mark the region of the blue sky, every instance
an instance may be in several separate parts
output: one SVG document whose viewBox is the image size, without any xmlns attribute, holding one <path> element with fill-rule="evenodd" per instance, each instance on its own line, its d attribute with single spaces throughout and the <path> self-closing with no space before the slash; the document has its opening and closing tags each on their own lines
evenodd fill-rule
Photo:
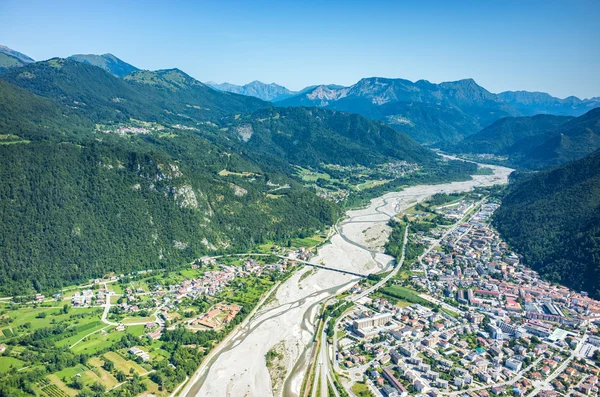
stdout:
<svg viewBox="0 0 600 397">
<path fill-rule="evenodd" d="M 140 68 L 151 69 L 178 67 L 199 80 L 242 84 L 256 79 L 266 82 L 276 82 L 292 89 L 323 83 L 352 84 L 363 77 L 380 76 L 439 82 L 471 77 L 492 92 L 511 90 L 545 91 L 560 97 L 571 95 L 582 97 L 600 96 L 600 1 L 533 1 L 351 1 L 172 1 L 168 2 L 127 0 L 113 1 L 68 1 L 0 0 L 0 43 L 40 60 L 57 56 L 64 57 L 77 53 L 111 53 Z"/>
</svg>

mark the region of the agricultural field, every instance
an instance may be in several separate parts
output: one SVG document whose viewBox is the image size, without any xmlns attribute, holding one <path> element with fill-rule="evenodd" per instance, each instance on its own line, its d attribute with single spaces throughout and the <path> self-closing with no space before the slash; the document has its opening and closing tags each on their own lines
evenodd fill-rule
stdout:
<svg viewBox="0 0 600 397">
<path fill-rule="evenodd" d="M 148 372 L 148 371 L 141 366 L 135 362 L 130 360 L 125 359 L 123 356 L 116 352 L 109 352 L 105 353 L 103 357 L 110 360 L 114 363 L 116 369 L 121 371 L 129 375 L 131 369 L 136 372 L 139 376 Z"/>
<path fill-rule="evenodd" d="M 88 365 L 92 368 L 92 370 L 101 380 L 101 384 L 103 384 L 107 389 L 111 389 L 119 383 L 117 379 L 110 373 L 104 369 L 102 367 L 105 361 L 98 357 L 93 357 L 88 361 Z"/>
<path fill-rule="evenodd" d="M 101 316 L 102 310 L 98 308 L 72 308 L 68 305 L 68 313 L 63 312 L 63 306 L 43 307 L 11 307 L 6 308 L 1 311 L 0 320 L 7 325 L 1 325 L 0 342 L 22 334 L 32 332 L 38 329 L 52 326 L 58 324 L 63 324 L 67 326 L 75 326 L 82 328 L 82 332 L 86 330 L 89 323 L 97 324 Z"/>
<path fill-rule="evenodd" d="M 430 306 L 430 302 L 420 297 L 418 293 L 411 289 L 397 285 L 393 285 L 391 286 L 387 286 L 380 289 L 381 293 L 390 297 L 407 302 L 416 303 L 427 306 Z"/>
<path fill-rule="evenodd" d="M 327 236 L 326 234 L 316 234 L 312 236 L 304 238 L 295 238 L 291 240 L 291 248 L 302 248 L 300 247 L 309 248 L 313 248 L 321 243 L 326 240 Z"/>
<path fill-rule="evenodd" d="M 14 369 L 18 369 L 22 368 L 25 364 L 24 362 L 16 358 L 9 356 L 0 356 L 0 373 L 6 373 Z"/>
<path fill-rule="evenodd" d="M 28 390 L 41 396 L 52 397 L 74 397 L 104 390 L 110 395 L 155 396 L 166 397 L 188 376 L 192 374 L 206 352 L 247 315 L 262 297 L 277 281 L 288 276 L 293 272 L 282 273 L 279 267 L 265 266 L 281 262 L 277 256 L 256 256 L 251 262 L 252 270 L 231 269 L 225 265 L 241 268 L 249 259 L 243 256 L 220 257 L 217 264 L 203 264 L 194 270 L 190 265 L 183 269 L 172 271 L 152 271 L 133 273 L 106 284 L 108 295 L 104 292 L 104 281 L 70 288 L 62 291 L 62 299 L 34 303 L 19 297 L 16 302 L 0 301 L 0 343 L 7 346 L 7 353 L 0 355 L 0 383 L 13 382 L 18 376 L 26 379 Z M 226 312 L 220 313 L 217 319 L 222 326 L 196 334 L 186 327 L 187 322 L 208 312 L 211 308 L 236 303 L 242 310 L 225 324 Z M 201 279 L 205 276 L 204 283 L 215 283 L 216 290 L 209 294 L 195 284 L 182 282 L 193 279 Z M 325 234 L 295 240 L 302 245 L 315 245 L 326 239 Z M 110 298 L 109 325 L 102 320 L 105 298 Z M 168 290 L 171 285 L 184 289 L 187 295 L 184 299 L 174 299 L 178 293 Z M 146 329 L 147 322 L 159 322 L 158 328 Z M 159 321 L 153 314 L 160 310 L 166 322 Z M 225 285 L 215 282 L 225 274 L 228 281 Z M 136 355 L 129 353 L 132 346 L 142 350 Z M 187 367 L 174 359 L 184 357 Z M 92 305 L 78 308 L 72 305 Z M 146 335 L 155 332 L 151 339 Z M 160 378 L 160 386 L 154 382 Z"/>
</svg>

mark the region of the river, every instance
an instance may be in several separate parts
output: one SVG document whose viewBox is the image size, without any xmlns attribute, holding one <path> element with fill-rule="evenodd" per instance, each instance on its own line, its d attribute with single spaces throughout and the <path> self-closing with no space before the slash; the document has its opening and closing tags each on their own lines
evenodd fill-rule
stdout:
<svg viewBox="0 0 600 397">
<path fill-rule="evenodd" d="M 264 307 L 227 341 L 218 347 L 212 359 L 197 372 L 182 392 L 181 396 L 227 396 L 236 397 L 251 396 L 260 397 L 273 396 L 271 380 L 265 359 L 266 353 L 276 345 L 283 354 L 283 364 L 286 376 L 277 381 L 280 385 L 278 394 L 297 397 L 308 364 L 315 326 L 315 318 L 319 304 L 329 297 L 349 288 L 358 281 L 357 277 L 326 270 L 316 270 L 306 267 L 297 272 L 278 288 L 275 299 Z M 493 175 L 476 175 L 469 181 L 432 185 L 420 185 L 407 188 L 399 192 L 392 192 L 372 200 L 366 208 L 348 211 L 345 220 L 337 225 L 337 232 L 311 261 L 364 274 L 385 270 L 391 266 L 393 258 L 382 253 L 382 246 L 389 233 L 388 220 L 402 210 L 437 193 L 451 193 L 471 190 L 475 187 L 507 183 L 508 176 L 512 170 L 504 167 L 484 165 L 494 171 Z"/>
</svg>

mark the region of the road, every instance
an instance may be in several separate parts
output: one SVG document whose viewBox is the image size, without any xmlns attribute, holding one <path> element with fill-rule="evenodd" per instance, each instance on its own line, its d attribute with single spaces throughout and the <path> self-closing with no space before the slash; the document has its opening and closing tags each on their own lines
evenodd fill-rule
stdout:
<svg viewBox="0 0 600 397">
<path fill-rule="evenodd" d="M 572 352 L 556 369 L 552 374 L 542 381 L 537 384 L 532 392 L 527 395 L 527 397 L 532 397 L 536 395 L 539 391 L 544 390 L 551 388 L 550 383 L 564 371 L 574 358 L 581 356 L 579 354 L 586 338 L 586 330 L 584 330 L 583 335 L 581 339 L 578 343 L 576 347 Z"/>
</svg>

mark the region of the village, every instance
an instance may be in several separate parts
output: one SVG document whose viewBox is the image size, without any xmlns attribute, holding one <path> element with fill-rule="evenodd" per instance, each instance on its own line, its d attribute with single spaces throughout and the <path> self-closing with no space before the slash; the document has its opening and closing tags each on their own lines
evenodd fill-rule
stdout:
<svg viewBox="0 0 600 397">
<path fill-rule="evenodd" d="M 146 396 L 166 396 L 170 394 L 152 375 L 170 355 L 164 347 L 163 334 L 167 331 L 183 330 L 194 333 L 207 333 L 207 347 L 194 347 L 200 351 L 210 348 L 212 339 L 217 341 L 260 305 L 278 283 L 288 277 L 298 266 L 289 258 L 306 259 L 312 254 L 312 250 L 301 248 L 282 248 L 271 245 L 269 249 L 280 256 L 263 253 L 199 258 L 183 269 L 174 271 L 146 270 L 124 275 L 111 275 L 92 280 L 86 285 L 65 289 L 48 298 L 40 293 L 27 299 L 18 305 L 5 301 L 0 316 L 0 369 L 15 371 L 27 367 L 26 355 L 16 342 L 27 334 L 45 331 L 47 326 L 60 327 L 61 333 L 53 337 L 56 344 L 78 354 L 84 354 L 89 358 L 86 363 L 59 370 L 35 385 L 38 394 L 64 397 L 77 395 L 77 384 L 98 385 L 108 392 L 122 387 L 124 378 L 143 377 L 147 388 Z"/>
</svg>

